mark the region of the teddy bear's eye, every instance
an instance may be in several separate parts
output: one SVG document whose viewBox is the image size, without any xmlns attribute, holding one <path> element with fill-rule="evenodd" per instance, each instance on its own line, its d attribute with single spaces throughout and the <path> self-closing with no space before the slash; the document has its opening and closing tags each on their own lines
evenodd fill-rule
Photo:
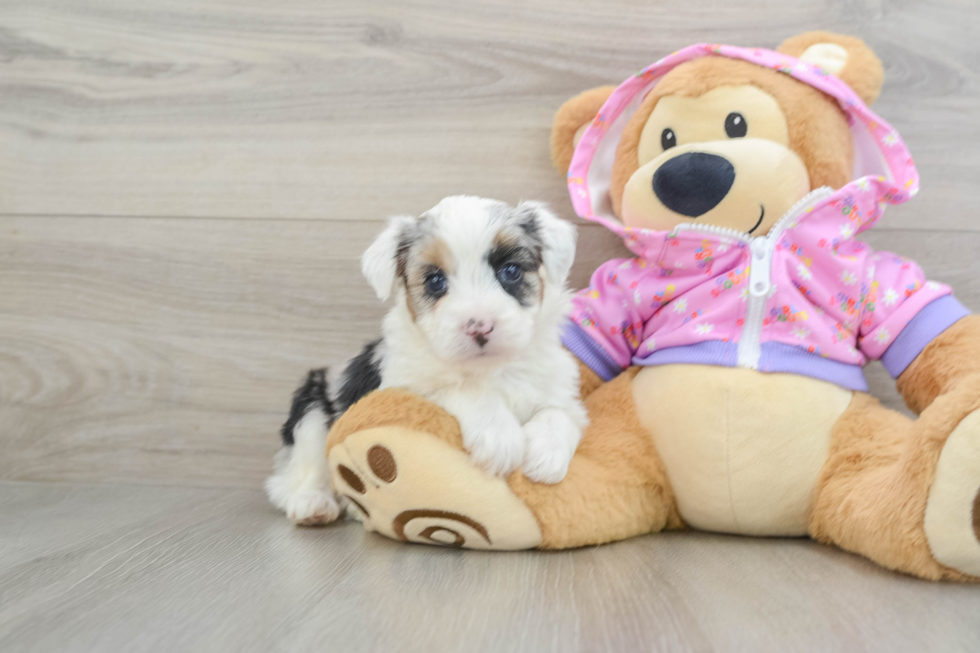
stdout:
<svg viewBox="0 0 980 653">
<path fill-rule="evenodd" d="M 742 114 L 736 112 L 732 112 L 726 117 L 725 126 L 726 134 L 731 138 L 736 138 L 745 137 L 747 133 L 747 122 Z"/>
<path fill-rule="evenodd" d="M 667 150 L 677 145 L 676 136 L 672 129 L 666 127 L 663 131 L 661 135 L 661 143 L 663 150 Z"/>
</svg>

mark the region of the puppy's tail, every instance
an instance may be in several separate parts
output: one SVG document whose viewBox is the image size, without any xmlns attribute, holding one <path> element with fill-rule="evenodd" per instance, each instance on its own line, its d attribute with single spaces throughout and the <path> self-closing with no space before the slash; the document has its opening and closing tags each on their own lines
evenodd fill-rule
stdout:
<svg viewBox="0 0 980 653">
<path fill-rule="evenodd" d="M 320 409 L 324 417 L 324 430 L 328 429 L 334 419 L 334 408 L 329 398 L 327 378 L 327 367 L 310 370 L 304 384 L 297 389 L 294 393 L 289 417 L 281 429 L 282 442 L 284 446 L 293 446 L 295 442 L 294 431 L 302 419 L 312 410 Z"/>
</svg>

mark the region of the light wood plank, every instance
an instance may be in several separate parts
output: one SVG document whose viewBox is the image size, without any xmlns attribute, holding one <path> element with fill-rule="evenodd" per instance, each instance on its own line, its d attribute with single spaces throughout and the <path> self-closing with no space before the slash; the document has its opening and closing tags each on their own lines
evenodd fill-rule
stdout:
<svg viewBox="0 0 980 653">
<path fill-rule="evenodd" d="M 3 477 L 209 484 L 256 486 L 267 470 L 289 396 L 309 367 L 343 361 L 376 335 L 383 308 L 360 276 L 357 258 L 380 224 L 209 220 L 42 219 L 0 219 L 0 383 L 2 439 L 12 446 L 0 465 Z"/>
<path fill-rule="evenodd" d="M 980 46 L 975 36 L 980 4 L 967 0 L 908 3 L 833 0 L 792 5 L 780 0 L 609 1 L 499 0 L 464 5 L 446 0 L 352 3 L 311 0 L 176 0 L 163 4 L 146 0 L 0 0 L 0 449 L 0 623 L 0 651 L 317 650 L 673 651 L 980 650 L 980 597 L 973 587 L 924 583 L 892 574 L 854 556 L 804 540 L 761 540 L 690 533 L 650 536 L 600 548 L 548 554 L 454 552 L 388 542 L 350 523 L 319 530 L 292 529 L 260 493 L 292 389 L 308 367 L 341 361 L 376 334 L 383 309 L 359 275 L 357 258 L 389 214 L 420 212 L 451 192 L 546 200 L 572 218 L 562 178 L 549 167 L 547 141 L 552 113 L 565 99 L 591 86 L 619 81 L 655 58 L 697 41 L 772 46 L 787 36 L 818 27 L 865 37 L 885 60 L 888 80 L 877 109 L 905 135 L 923 174 L 923 190 L 913 203 L 891 211 L 867 238 L 872 245 L 914 257 L 973 309 L 980 309 L 974 198 L 980 173 Z M 581 287 L 598 264 L 625 251 L 615 238 L 596 226 L 584 226 L 572 286 Z M 902 404 L 882 367 L 868 370 L 872 391 L 894 408 Z"/>
<path fill-rule="evenodd" d="M 0 460 L 0 479 L 257 487 L 267 472 L 292 390 L 309 367 L 340 363 L 376 335 L 384 309 L 359 275 L 358 255 L 382 225 L 375 223 L 302 221 L 75 218 L 0 218 L 0 438 L 6 453 Z M 968 263 L 980 248 L 980 235 L 971 232 L 924 234 L 913 230 L 868 233 L 870 244 L 916 258 L 935 279 L 951 283 L 968 307 L 980 310 L 980 282 Z M 592 270 L 607 258 L 624 254 L 625 249 L 597 227 L 585 227 L 573 285 L 585 286 Z M 890 406 L 901 409 L 901 401 L 884 369 L 876 365 L 869 372 L 872 389 Z"/>
<path fill-rule="evenodd" d="M 66 219 L 0 217 L 0 389 L 0 442 L 10 446 L 0 461 L 0 478 L 257 487 L 266 473 L 293 390 L 310 367 L 341 363 L 378 335 L 383 308 L 359 273 L 359 254 L 382 227 L 382 223 L 90 218 Z M 598 262 L 623 250 L 615 238 L 604 237 L 594 259 L 580 261 L 575 283 L 583 285 Z"/>
<path fill-rule="evenodd" d="M 165 488 L 111 488 L 0 483 L 0 518 L 19 527 L 0 529 L 0 649 L 7 651 L 239 651 L 243 650 L 442 651 L 586 652 L 609 651 L 975 651 L 980 647 L 980 595 L 973 587 L 923 582 L 889 573 L 860 558 L 805 540 L 752 539 L 691 533 L 660 534 L 596 548 L 553 553 L 496 553 L 464 552 L 391 542 L 349 523 L 318 529 L 296 529 L 272 512 L 259 492 Z"/>
<path fill-rule="evenodd" d="M 272 4 L 258 1 L 178 0 L 163 5 L 149 0 L 101 0 L 81 4 L 64 0 L 5 1 L 0 4 L 0 94 L 0 214 L 246 217 L 363 220 L 401 212 L 419 213 L 447 194 L 467 192 L 515 201 L 523 197 L 549 200 L 567 214 L 569 205 L 562 178 L 549 167 L 547 143 L 552 114 L 565 99 L 591 86 L 617 82 L 658 57 L 697 41 L 773 46 L 790 35 L 818 27 L 865 36 L 885 60 L 888 79 L 878 110 L 905 135 L 924 175 L 923 192 L 907 210 L 897 213 L 881 228 L 976 229 L 973 198 L 980 173 L 980 90 L 980 48 L 972 32 L 980 20 L 980 4 L 960 0 L 925 4 L 833 1 L 792 6 L 776 0 L 675 2 L 497 1 L 464 6 L 450 0 L 361 4 L 286 0 Z"/>
</svg>

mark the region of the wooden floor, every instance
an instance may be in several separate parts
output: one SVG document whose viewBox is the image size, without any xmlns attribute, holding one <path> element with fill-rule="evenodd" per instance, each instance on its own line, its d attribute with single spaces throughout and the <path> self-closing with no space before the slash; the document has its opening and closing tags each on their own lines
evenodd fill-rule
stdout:
<svg viewBox="0 0 980 653">
<path fill-rule="evenodd" d="M 503 553 L 463 552 L 388 541 L 349 523 L 317 530 L 286 528 L 255 489 L 119 487 L 0 482 L 0 507 L 9 525 L 0 536 L 5 551 L 0 566 L 0 650 L 87 651 L 483 651 L 555 653 L 609 651 L 980 651 L 980 594 L 975 587 L 926 583 L 888 573 L 857 557 L 804 540 L 760 540 L 716 535 L 674 533 L 563 553 Z"/>
<path fill-rule="evenodd" d="M 803 651 L 980 651 L 980 588 L 929 584 L 886 573 L 855 557 L 804 541 L 767 541 L 689 534 L 651 536 L 601 548 L 550 554 L 459 553 L 390 543 L 348 524 L 319 530 L 292 529 L 268 508 L 260 492 L 291 391 L 306 368 L 343 359 L 376 333 L 382 310 L 358 273 L 357 257 L 389 214 L 421 212 L 449 193 L 475 193 L 512 201 L 538 197 L 572 218 L 562 178 L 549 167 L 547 142 L 551 116 L 564 99 L 592 85 L 618 82 L 647 63 L 695 41 L 771 46 L 813 27 L 850 32 L 868 40 L 886 63 L 887 83 L 876 109 L 903 133 L 920 167 L 924 188 L 912 204 L 892 209 L 866 240 L 914 258 L 974 310 L 980 310 L 980 227 L 976 206 L 980 177 L 980 3 L 968 0 L 930 2 L 737 0 L 649 2 L 569 0 L 410 1 L 248 0 L 0 0 L 0 651 L 200 650 Z M 581 285 L 598 263 L 622 251 L 614 237 L 585 225 L 573 281 Z M 901 404 L 881 366 L 870 368 L 872 390 L 895 408 Z"/>
</svg>

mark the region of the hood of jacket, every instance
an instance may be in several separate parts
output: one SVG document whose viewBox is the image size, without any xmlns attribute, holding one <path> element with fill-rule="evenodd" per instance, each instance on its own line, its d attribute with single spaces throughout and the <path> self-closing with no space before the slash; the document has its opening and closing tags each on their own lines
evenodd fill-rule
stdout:
<svg viewBox="0 0 980 653">
<path fill-rule="evenodd" d="M 614 215 L 609 194 L 611 175 L 618 145 L 627 123 L 662 77 L 679 65 L 701 57 L 718 56 L 741 60 L 782 72 L 834 98 L 846 115 L 853 136 L 854 164 L 851 182 L 836 191 L 827 188 L 817 189 L 800 201 L 769 232 L 774 234 L 801 221 L 833 221 L 827 227 L 833 229 L 844 228 L 844 240 L 868 228 L 880 219 L 886 204 L 902 204 L 917 193 L 919 181 L 918 173 L 906 146 L 896 131 L 872 111 L 849 86 L 820 67 L 772 50 L 698 43 L 676 52 L 645 68 L 621 84 L 607 100 L 578 143 L 568 173 L 568 185 L 574 209 L 580 217 L 602 225 L 621 236 L 629 249 L 642 258 L 657 260 L 669 267 L 669 263 L 662 255 L 671 241 L 677 246 L 678 232 L 689 231 L 695 250 L 701 239 L 712 242 L 749 242 L 752 238 L 738 231 L 684 223 L 669 231 L 625 227 Z M 836 225 L 842 215 L 847 218 L 847 227 Z"/>
</svg>

